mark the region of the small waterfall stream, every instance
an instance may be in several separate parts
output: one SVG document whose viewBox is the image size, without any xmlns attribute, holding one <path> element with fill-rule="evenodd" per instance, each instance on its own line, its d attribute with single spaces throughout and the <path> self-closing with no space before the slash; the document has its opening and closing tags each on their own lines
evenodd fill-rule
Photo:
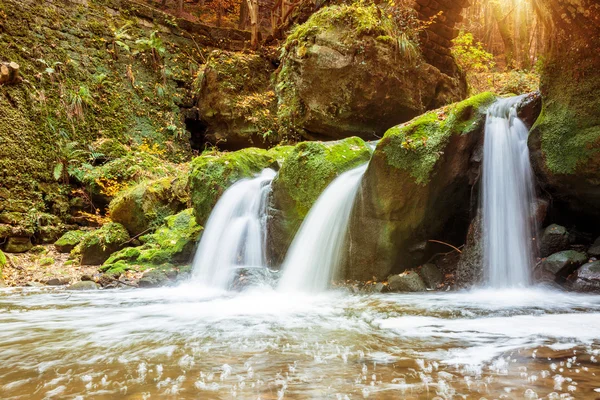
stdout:
<svg viewBox="0 0 600 400">
<path fill-rule="evenodd" d="M 252 268 L 266 266 L 265 252 L 266 244 L 266 205 L 271 183 L 276 174 L 273 169 L 264 169 L 260 175 L 252 179 L 244 179 L 237 182 L 225 191 L 213 210 L 208 220 L 193 262 L 193 278 L 203 285 L 217 289 L 226 289 L 230 282 L 235 268 L 240 267 Z"/>
<path fill-rule="evenodd" d="M 279 291 L 294 291 L 313 292 L 325 290 L 329 285 L 334 274 L 342 259 L 344 251 L 343 247 L 350 215 L 361 180 L 369 164 L 365 164 L 342 174 L 333 181 L 319 197 L 302 224 L 291 245 L 283 265 L 283 274 L 278 286 Z"/>
<path fill-rule="evenodd" d="M 525 124 L 517 117 L 516 106 L 523 96 L 499 100 L 488 109 L 485 131 L 483 174 L 483 203 L 484 265 L 486 269 L 486 281 L 492 287 L 499 288 L 503 287 L 526 286 L 530 283 L 530 276 L 533 260 L 531 244 L 532 238 L 532 205 L 535 194 L 527 144 L 528 130 Z"/>
</svg>

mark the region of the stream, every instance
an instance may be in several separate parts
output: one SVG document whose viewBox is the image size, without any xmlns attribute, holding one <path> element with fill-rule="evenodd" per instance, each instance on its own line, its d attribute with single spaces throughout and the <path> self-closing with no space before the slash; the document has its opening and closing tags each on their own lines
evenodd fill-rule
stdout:
<svg viewBox="0 0 600 400">
<path fill-rule="evenodd" d="M 343 289 L 308 295 L 280 293 L 263 286 L 240 293 L 204 290 L 193 285 L 172 288 L 75 292 L 60 289 L 2 288 L 0 299 L 0 392 L 3 399 L 67 398 L 72 399 L 139 399 L 162 398 L 185 399 L 489 399 L 595 399 L 600 398 L 600 297 L 538 289 L 479 290 L 463 292 L 408 294 L 355 294 Z"/>
</svg>

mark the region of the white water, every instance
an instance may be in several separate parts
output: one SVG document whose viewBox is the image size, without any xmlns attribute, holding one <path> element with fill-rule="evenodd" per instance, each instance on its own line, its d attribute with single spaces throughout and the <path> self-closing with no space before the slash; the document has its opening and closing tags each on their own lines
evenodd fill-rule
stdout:
<svg viewBox="0 0 600 400">
<path fill-rule="evenodd" d="M 367 167 L 367 163 L 342 174 L 333 181 L 319 197 L 302 224 L 291 245 L 283 265 L 283 274 L 278 286 L 279 290 L 288 292 L 293 291 L 315 292 L 327 289 L 343 257 L 343 247 L 350 215 L 361 180 Z"/>
<path fill-rule="evenodd" d="M 532 240 L 532 226 L 531 211 L 534 195 L 532 175 L 527 144 L 528 130 L 524 123 L 517 117 L 515 106 L 522 97 L 514 97 L 507 99 L 502 99 L 493 104 L 488 110 L 485 131 L 483 178 L 483 223 L 484 245 L 484 264 L 486 271 L 486 282 L 492 287 L 504 287 L 527 286 L 530 282 L 530 277 L 533 259 L 531 248 Z"/>
<path fill-rule="evenodd" d="M 237 182 L 225 191 L 213 210 L 208 220 L 195 256 L 193 264 L 193 278 L 202 285 L 218 289 L 227 289 L 236 267 L 264 267 L 266 263 L 265 253 L 266 241 L 266 221 L 267 217 L 266 206 L 271 182 L 277 173 L 271 169 L 265 169 L 258 177 L 251 179 L 244 179 Z"/>
</svg>

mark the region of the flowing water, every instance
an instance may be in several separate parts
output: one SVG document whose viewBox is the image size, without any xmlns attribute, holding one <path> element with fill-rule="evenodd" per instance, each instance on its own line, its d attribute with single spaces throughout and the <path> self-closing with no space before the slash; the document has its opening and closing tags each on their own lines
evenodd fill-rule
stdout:
<svg viewBox="0 0 600 400">
<path fill-rule="evenodd" d="M 270 184 L 276 174 L 272 169 L 265 169 L 259 176 L 252 179 L 244 179 L 237 182 L 224 192 L 209 217 L 195 256 L 193 266 L 193 276 L 195 281 L 205 286 L 220 289 L 226 289 L 231 280 L 235 268 L 243 267 L 248 268 L 265 267 L 266 263 L 265 253 L 266 227 L 267 214 L 266 210 L 267 198 L 270 191 Z"/>
<path fill-rule="evenodd" d="M 394 294 L 352 294 L 344 289 L 309 295 L 270 291 L 233 293 L 225 292 L 201 292 L 193 285 L 170 288 L 139 290 L 106 290 L 91 292 L 71 292 L 59 289 L 0 289 L 0 398 L 9 399 L 69 398 L 74 399 L 391 399 L 597 399 L 600 395 L 600 296 L 589 296 L 530 289 L 452 293 Z"/>
<path fill-rule="evenodd" d="M 333 181 L 318 198 L 303 222 L 290 247 L 282 268 L 283 272 L 279 285 L 279 290 L 286 292 L 296 291 L 315 292 L 325 290 L 330 284 L 334 274 L 342 259 L 345 252 L 344 246 L 349 218 L 360 183 L 368 164 L 364 164 L 342 174 Z"/>
<path fill-rule="evenodd" d="M 517 117 L 516 106 L 522 96 L 498 100 L 488 110 L 486 124 L 483 163 L 483 206 L 484 262 L 486 269 L 486 281 L 492 287 L 503 287 L 526 286 L 530 283 L 530 275 L 533 259 L 531 248 L 532 236 L 532 223 L 531 212 L 534 196 L 533 181 L 527 144 L 528 130 L 524 123 Z"/>
</svg>

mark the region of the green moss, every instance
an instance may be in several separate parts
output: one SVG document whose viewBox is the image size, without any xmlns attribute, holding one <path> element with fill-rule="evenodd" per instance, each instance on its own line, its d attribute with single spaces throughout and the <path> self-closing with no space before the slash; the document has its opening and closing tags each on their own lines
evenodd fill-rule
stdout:
<svg viewBox="0 0 600 400">
<path fill-rule="evenodd" d="M 355 137 L 332 142 L 304 142 L 296 145 L 286 158 L 277 176 L 273 182 L 273 190 L 276 206 L 285 213 L 289 231 L 293 231 L 297 228 L 321 193 L 333 179 L 343 172 L 358 166 L 370 160 L 370 149 L 362 139 Z"/>
<path fill-rule="evenodd" d="M 588 170 L 592 176 L 600 170 L 600 163 L 594 161 L 600 157 L 600 98 L 597 94 L 600 90 L 600 79 L 597 72 L 597 62 L 591 57 L 584 59 L 579 59 L 575 64 L 570 60 L 556 61 L 552 64 L 547 66 L 543 75 L 545 89 L 543 106 L 541 114 L 531 130 L 534 136 L 541 136 L 541 148 L 548 170 L 555 174 L 573 174 L 580 171 Z"/>
<path fill-rule="evenodd" d="M 189 194 L 187 184 L 188 179 L 187 175 L 182 174 L 176 177 L 164 178 L 158 180 L 143 182 L 121 193 L 111 201 L 109 209 L 112 220 L 123 224 L 132 235 L 138 235 L 161 225 L 165 217 L 184 209 L 189 200 Z"/>
<path fill-rule="evenodd" d="M 111 269 L 113 264 L 126 264 L 138 270 L 142 270 L 151 266 L 153 267 L 170 263 L 183 263 L 189 261 L 195 247 L 196 242 L 202 230 L 201 226 L 197 225 L 194 216 L 192 209 L 187 209 L 175 215 L 165 218 L 165 224 L 154 233 L 142 236 L 140 239 L 144 244 L 140 247 L 130 248 L 126 248 L 113 254 L 107 259 L 102 268 L 105 270 Z"/>
<path fill-rule="evenodd" d="M 55 262 L 54 258 L 50 257 L 44 257 L 39 260 L 39 265 L 44 266 L 48 266 L 54 264 Z"/>
<path fill-rule="evenodd" d="M 7 263 L 7 259 L 5 254 L 1 251 L 0 252 L 0 282 L 2 277 L 1 274 L 2 270 Z"/>
<path fill-rule="evenodd" d="M 274 157 L 266 150 L 254 148 L 248 148 L 236 152 L 208 153 L 196 158 L 192 161 L 189 181 L 192 205 L 195 211 L 196 219 L 200 225 L 205 222 L 218 199 L 229 186 L 240 179 L 253 176 L 265 168 L 275 163 Z"/>
<path fill-rule="evenodd" d="M 88 232 L 79 230 L 75 230 L 73 231 L 69 231 L 59 238 L 54 244 L 58 251 L 63 252 L 69 252 L 76 246 L 81 242 Z"/>
<path fill-rule="evenodd" d="M 91 232 L 84 236 L 82 240 L 74 249 L 72 254 L 81 254 L 81 263 L 84 265 L 95 265 L 102 264 L 111 254 L 124 246 L 128 241 L 130 237 L 124 226 L 118 223 L 112 222 L 104 225 L 99 229 Z"/>
<path fill-rule="evenodd" d="M 406 123 L 389 129 L 378 146 L 385 152 L 387 163 L 392 167 L 409 171 L 418 184 L 425 185 L 429 182 L 434 167 L 451 136 L 465 134 L 476 130 L 482 122 L 484 109 L 496 99 L 492 93 L 485 92 L 458 103 L 429 112 Z"/>
</svg>

